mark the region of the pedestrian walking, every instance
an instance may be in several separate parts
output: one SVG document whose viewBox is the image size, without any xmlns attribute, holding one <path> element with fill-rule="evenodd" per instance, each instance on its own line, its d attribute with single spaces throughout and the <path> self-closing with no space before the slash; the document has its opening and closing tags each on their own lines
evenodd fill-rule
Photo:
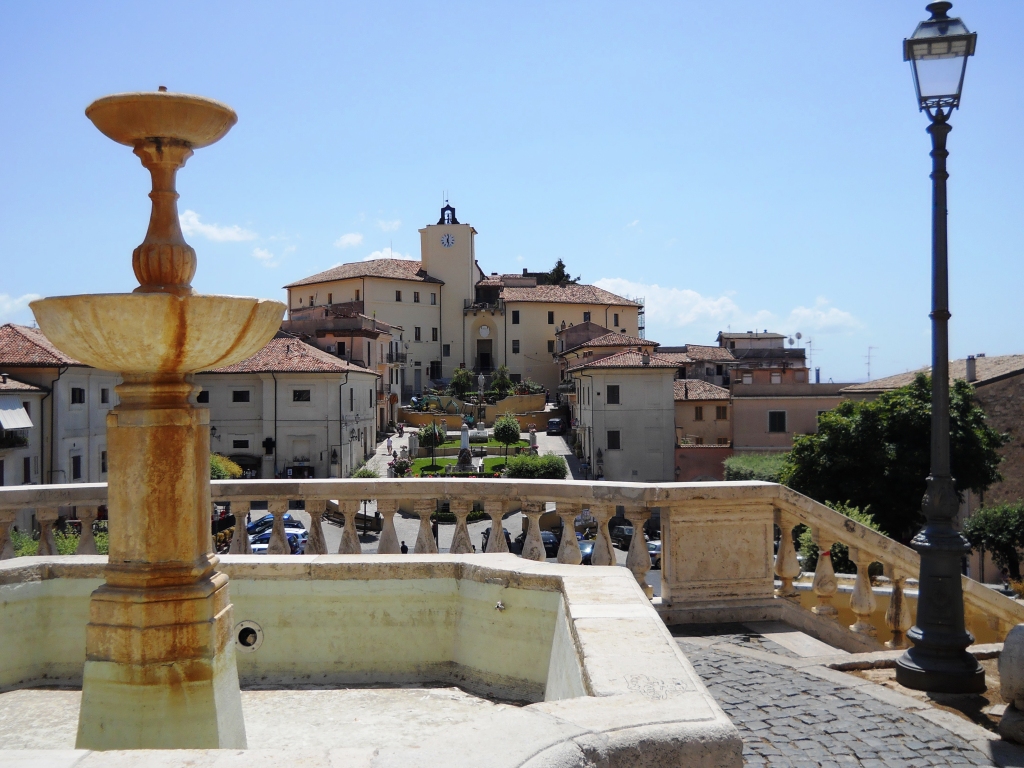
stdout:
<svg viewBox="0 0 1024 768">
<path fill-rule="evenodd" d="M 386 450 L 387 454 L 391 454 L 393 449 L 393 444 L 392 439 L 389 435 L 386 442 Z"/>
<path fill-rule="evenodd" d="M 408 548 L 405 542 L 403 541 L 402 540 L 400 550 L 403 555 L 408 553 Z"/>
</svg>

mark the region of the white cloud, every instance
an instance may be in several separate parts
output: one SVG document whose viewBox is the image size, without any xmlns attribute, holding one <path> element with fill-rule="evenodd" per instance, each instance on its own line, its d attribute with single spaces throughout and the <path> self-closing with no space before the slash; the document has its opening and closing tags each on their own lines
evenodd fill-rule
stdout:
<svg viewBox="0 0 1024 768">
<path fill-rule="evenodd" d="M 237 225 L 225 226 L 214 224 L 208 224 L 201 222 L 199 214 L 191 210 L 185 210 L 179 217 L 182 232 L 186 235 L 198 235 L 212 241 L 225 242 L 249 241 L 257 239 L 258 235 Z"/>
<path fill-rule="evenodd" d="M 342 249 L 361 245 L 364 239 L 362 233 L 347 233 L 338 238 L 334 243 L 334 246 Z"/>
<path fill-rule="evenodd" d="M 278 256 L 270 250 L 258 247 L 253 249 L 252 256 L 260 262 L 265 268 L 274 268 L 280 265 L 284 259 L 296 250 L 296 246 L 286 246 L 280 256 Z"/>
<path fill-rule="evenodd" d="M 627 225 L 627 228 L 631 228 L 635 227 L 640 223 L 640 219 L 636 219 Z"/>
<path fill-rule="evenodd" d="M 379 259 L 391 259 L 414 260 L 418 260 L 412 254 L 403 254 L 399 252 L 395 252 L 389 247 L 371 253 L 362 260 L 367 261 Z"/>
<path fill-rule="evenodd" d="M 377 225 L 383 232 L 396 231 L 401 225 L 401 221 L 396 219 L 391 221 L 379 220 L 377 221 Z"/>
<path fill-rule="evenodd" d="M 516 262 L 521 263 L 523 263 L 525 260 L 524 256 L 520 255 L 519 255 L 515 257 Z"/>
<path fill-rule="evenodd" d="M 818 297 L 813 307 L 798 306 L 792 310 L 786 322 L 786 327 L 795 331 L 814 331 L 820 333 L 846 332 L 864 327 L 863 323 L 850 313 L 829 305 L 828 299 L 822 297 Z"/>
<path fill-rule="evenodd" d="M 5 322 L 24 312 L 27 308 L 29 303 L 43 297 L 38 294 L 30 293 L 17 297 L 13 297 L 6 294 L 0 294 L 0 321 Z"/>
</svg>

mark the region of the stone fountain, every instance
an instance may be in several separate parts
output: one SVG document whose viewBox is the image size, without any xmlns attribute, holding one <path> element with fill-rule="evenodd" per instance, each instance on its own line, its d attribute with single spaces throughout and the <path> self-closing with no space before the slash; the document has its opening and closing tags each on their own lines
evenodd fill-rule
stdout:
<svg viewBox="0 0 1024 768">
<path fill-rule="evenodd" d="M 43 299 L 30 304 L 41 329 L 56 347 L 90 366 L 121 373 L 124 382 L 116 388 L 120 403 L 107 416 L 109 471 L 109 558 L 102 585 L 91 597 L 77 747 L 91 749 L 186 748 L 245 748 L 246 742 L 232 632 L 232 611 L 227 576 L 218 570 L 210 530 L 209 412 L 196 406 L 192 374 L 246 359 L 265 345 L 279 328 L 285 308 L 279 301 L 197 294 L 190 284 L 196 270 L 196 254 L 182 236 L 177 213 L 176 173 L 196 149 L 218 142 L 238 119 L 232 108 L 207 98 L 161 91 L 121 94 L 98 99 L 85 113 L 105 136 L 132 148 L 152 177 L 152 214 L 145 240 L 133 253 L 132 266 L 140 284 L 131 294 L 78 295 Z"/>
</svg>

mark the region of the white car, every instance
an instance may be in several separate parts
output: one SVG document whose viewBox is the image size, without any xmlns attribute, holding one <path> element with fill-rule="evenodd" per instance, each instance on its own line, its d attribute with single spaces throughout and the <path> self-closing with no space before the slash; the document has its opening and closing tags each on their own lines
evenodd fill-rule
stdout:
<svg viewBox="0 0 1024 768">
<path fill-rule="evenodd" d="M 307 530 L 291 528 L 285 527 L 285 534 L 290 546 L 294 547 L 297 542 L 298 548 L 298 555 L 304 552 L 308 537 Z M 250 541 L 253 554 L 266 554 L 272 531 L 267 531 L 256 536 L 251 537 Z"/>
</svg>

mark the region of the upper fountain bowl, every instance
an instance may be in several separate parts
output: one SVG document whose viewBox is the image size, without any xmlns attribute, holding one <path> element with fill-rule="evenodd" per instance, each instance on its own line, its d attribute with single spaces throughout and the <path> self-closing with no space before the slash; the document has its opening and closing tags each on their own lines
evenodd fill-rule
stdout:
<svg viewBox="0 0 1024 768">
<path fill-rule="evenodd" d="M 182 141 L 194 148 L 204 147 L 219 141 L 237 121 L 237 115 L 230 107 L 213 99 L 192 95 L 159 91 L 116 94 L 100 98 L 87 107 L 86 115 L 104 135 L 119 143 L 134 147 L 138 142 L 156 138 Z"/>
</svg>

